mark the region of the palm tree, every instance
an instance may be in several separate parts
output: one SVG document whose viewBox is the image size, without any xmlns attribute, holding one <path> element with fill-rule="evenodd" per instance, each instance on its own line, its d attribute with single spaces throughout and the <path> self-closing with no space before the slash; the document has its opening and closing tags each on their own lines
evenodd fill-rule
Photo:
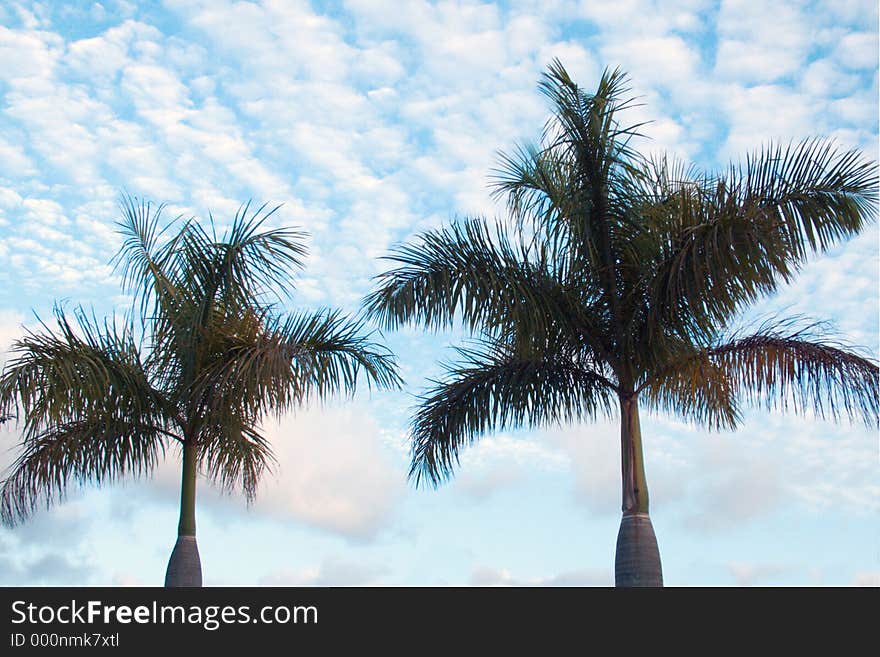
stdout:
<svg viewBox="0 0 880 657">
<path fill-rule="evenodd" d="M 539 85 L 554 108 L 538 145 L 524 145 L 501 157 L 493 182 L 495 196 L 506 199 L 513 226 L 480 218 L 457 220 L 449 227 L 426 232 L 386 256 L 396 267 L 380 275 L 364 307 L 389 329 L 416 323 L 434 329 L 451 326 L 458 317 L 477 338 L 420 401 L 412 425 L 412 479 L 437 485 L 452 475 L 462 449 L 487 431 L 510 427 L 568 423 L 603 416 L 618 416 L 621 430 L 622 519 L 617 542 L 615 577 L 617 586 L 662 586 L 661 563 L 650 516 L 639 416 L 639 407 L 672 412 L 711 429 L 735 428 L 745 404 L 878 422 L 878 369 L 875 363 L 832 338 L 825 325 L 792 319 L 769 321 L 751 331 L 732 328 L 745 307 L 791 279 L 811 254 L 853 234 L 876 218 L 877 184 L 874 164 L 822 140 L 766 148 L 719 175 L 702 174 L 669 158 L 642 158 L 630 145 L 640 126 L 621 126 L 617 114 L 631 105 L 623 73 L 606 70 L 595 94 L 580 89 L 557 60 L 552 62 Z"/>
<path fill-rule="evenodd" d="M 70 481 L 105 483 L 127 476 L 148 475 L 172 444 L 180 448 L 182 467 L 178 536 L 166 573 L 165 586 L 202 586 L 201 566 L 196 542 L 195 501 L 197 473 L 201 471 L 224 489 L 240 489 L 252 501 L 262 474 L 273 462 L 270 446 L 260 427 L 267 414 L 280 415 L 313 397 L 322 398 L 339 391 L 352 395 L 362 374 L 370 385 L 395 388 L 400 382 L 393 357 L 364 333 L 362 324 L 330 310 L 280 316 L 273 306 L 291 293 L 290 271 L 302 267 L 304 233 L 285 228 L 265 229 L 263 225 L 276 209 L 241 207 L 227 232 L 218 238 L 212 217 L 208 229 L 191 219 L 171 234 L 174 221 L 162 227 L 162 207 L 124 197 L 120 229 L 125 241 L 115 260 L 125 291 L 136 298 L 131 319 L 99 321 L 79 309 L 72 319 L 56 306 L 56 326 L 29 332 L 12 346 L 13 357 L 0 378 L 0 414 L 17 415 L 22 429 L 21 453 L 0 489 L 2 520 L 9 525 L 25 519 L 42 501 L 48 505 L 63 497 Z"/>
</svg>

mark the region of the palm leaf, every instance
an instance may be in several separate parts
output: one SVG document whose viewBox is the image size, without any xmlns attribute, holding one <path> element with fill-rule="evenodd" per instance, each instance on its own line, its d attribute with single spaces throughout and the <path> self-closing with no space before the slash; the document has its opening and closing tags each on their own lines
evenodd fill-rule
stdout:
<svg viewBox="0 0 880 657">
<path fill-rule="evenodd" d="M 25 435 L 35 434 L 50 426 L 89 417 L 91 413 L 117 413 L 136 418 L 152 418 L 163 423 L 168 410 L 161 393 L 151 386 L 130 326 L 117 327 L 108 322 L 101 326 L 81 310 L 75 312 L 75 323 L 71 322 L 60 307 L 55 307 L 56 325 L 54 329 L 41 322 L 43 332 L 27 331 L 24 337 L 16 341 L 10 349 L 11 357 L 0 377 L 0 408 L 3 413 L 16 416 L 23 422 Z"/>
<path fill-rule="evenodd" d="M 706 177 L 664 195 L 675 202 L 646 209 L 647 229 L 659 236 L 656 265 L 652 268 L 648 285 L 654 324 L 676 323 L 681 330 L 700 330 L 705 334 L 717 323 L 726 324 L 744 305 L 776 290 L 779 283 L 789 281 L 811 252 L 824 250 L 840 239 L 854 235 L 877 216 L 877 168 L 855 151 L 840 151 L 828 141 L 812 140 L 784 147 L 769 147 L 748 159 L 744 167 L 732 168 L 728 175 L 716 178 Z"/>
<path fill-rule="evenodd" d="M 814 412 L 820 417 L 838 420 L 843 414 L 851 420 L 861 419 L 868 427 L 878 423 L 878 365 L 856 350 L 836 339 L 825 324 L 798 325 L 803 321 L 795 318 L 783 321 L 767 322 L 750 334 L 734 334 L 708 348 L 696 350 L 689 356 L 678 359 L 673 365 L 649 379 L 643 386 L 646 396 L 655 403 L 707 424 L 732 427 L 738 422 L 738 402 L 801 413 Z"/>
<path fill-rule="evenodd" d="M 418 484 L 423 478 L 436 485 L 450 476 L 458 462 L 459 451 L 487 431 L 508 427 L 535 426 L 568 422 L 611 412 L 614 386 L 598 372 L 576 360 L 573 354 L 564 355 L 550 349 L 544 354 L 518 352 L 500 342 L 474 350 L 458 349 L 464 361 L 447 367 L 448 376 L 423 397 L 412 424 L 413 453 L 410 474 Z"/>
<path fill-rule="evenodd" d="M 295 314 L 283 319 L 264 316 L 251 319 L 248 326 L 238 322 L 236 330 L 227 333 L 218 359 L 204 370 L 200 378 L 194 385 L 194 395 L 206 415 L 223 414 L 229 407 L 246 416 L 255 417 L 267 412 L 280 413 L 298 406 L 310 396 L 321 398 L 337 393 L 353 394 L 360 376 L 364 375 L 368 384 L 384 388 L 398 387 L 401 383 L 392 354 L 371 340 L 361 322 L 350 320 L 337 311 L 319 311 L 314 313 Z"/>
<path fill-rule="evenodd" d="M 546 335 L 566 331 L 573 342 L 585 341 L 598 353 L 605 353 L 603 317 L 595 306 L 596 298 L 578 297 L 568 281 L 564 266 L 554 262 L 547 250 L 537 240 L 528 245 L 513 241 L 500 225 L 475 218 L 456 222 L 447 228 L 423 233 L 413 244 L 400 246 L 385 258 L 400 265 L 379 275 L 377 288 L 364 300 L 365 312 L 386 327 L 393 329 L 405 323 L 417 323 L 429 328 L 450 327 L 457 315 L 470 330 L 479 329 L 491 335 Z"/>
<path fill-rule="evenodd" d="M 223 417 L 214 416 L 210 424 L 202 427 L 200 434 L 199 461 L 205 474 L 223 490 L 230 491 L 239 488 L 245 495 L 248 502 L 252 502 L 256 495 L 258 485 L 263 475 L 275 462 L 270 445 L 265 437 L 253 427 L 254 422 L 235 417 L 234 414 L 226 413 Z"/>
<path fill-rule="evenodd" d="M 0 514 L 4 523 L 13 525 L 29 516 L 39 505 L 41 499 L 49 506 L 59 498 L 63 498 L 70 482 L 103 484 L 128 476 L 149 475 L 164 453 L 168 433 L 162 428 L 139 419 L 133 420 L 109 414 L 95 414 L 81 419 L 53 423 L 46 429 L 27 436 L 20 445 L 21 453 L 9 470 L 0 488 Z"/>
</svg>

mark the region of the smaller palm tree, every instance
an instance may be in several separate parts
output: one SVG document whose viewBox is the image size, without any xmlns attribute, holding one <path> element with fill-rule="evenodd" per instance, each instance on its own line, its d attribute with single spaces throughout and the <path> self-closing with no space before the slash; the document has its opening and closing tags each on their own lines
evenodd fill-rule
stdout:
<svg viewBox="0 0 880 657">
<path fill-rule="evenodd" d="M 401 384 L 391 353 L 371 341 L 362 324 L 331 310 L 280 316 L 274 307 L 291 293 L 290 271 L 302 267 L 304 233 L 287 228 L 263 229 L 276 209 L 241 207 L 227 232 L 219 237 L 212 217 L 207 229 L 196 221 L 162 223 L 162 207 L 126 196 L 121 204 L 123 245 L 115 259 L 124 290 L 135 298 L 134 310 L 126 321 L 98 320 L 79 309 L 72 318 L 56 306 L 56 326 L 28 332 L 11 347 L 13 356 L 0 377 L 0 416 L 15 415 L 22 429 L 21 452 L 0 489 L 1 520 L 10 525 L 25 520 L 43 501 L 47 506 L 64 496 L 70 482 L 105 484 L 125 476 L 149 475 L 171 445 L 180 448 L 182 468 L 178 537 L 166 573 L 165 586 L 201 586 L 202 574 L 196 541 L 195 504 L 197 473 L 201 471 L 224 489 L 240 489 L 252 501 L 262 476 L 273 460 L 270 446 L 260 427 L 267 414 L 281 415 L 313 397 L 322 398 L 338 392 L 353 394 L 360 377 L 383 389 Z"/>
</svg>

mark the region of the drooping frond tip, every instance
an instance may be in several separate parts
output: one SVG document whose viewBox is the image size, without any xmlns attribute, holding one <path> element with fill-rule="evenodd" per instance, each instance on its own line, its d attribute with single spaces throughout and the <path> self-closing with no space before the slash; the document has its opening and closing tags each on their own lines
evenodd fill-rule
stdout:
<svg viewBox="0 0 880 657">
<path fill-rule="evenodd" d="M 7 472 L 0 488 L 0 516 L 4 524 L 12 526 L 27 518 L 44 502 L 47 508 L 54 502 L 65 497 L 71 483 L 85 484 L 91 482 L 99 485 L 116 481 L 124 477 L 136 477 L 150 474 L 164 453 L 165 444 L 162 430 L 147 422 L 93 413 L 84 419 L 54 424 L 22 442 L 20 456 Z"/>
<path fill-rule="evenodd" d="M 506 344 L 497 342 L 476 350 L 458 349 L 462 361 L 447 367 L 449 374 L 444 380 L 435 382 L 435 387 L 423 398 L 411 425 L 413 445 L 410 477 L 418 485 L 424 481 L 436 486 L 451 476 L 458 461 L 460 450 L 487 431 L 522 426 L 545 426 L 611 414 L 614 388 L 600 373 L 565 354 L 520 353 Z"/>
<path fill-rule="evenodd" d="M 223 418 L 224 422 L 213 422 L 204 430 L 199 458 L 202 469 L 211 480 L 223 491 L 230 492 L 239 489 L 244 495 L 250 505 L 256 497 L 258 486 L 264 474 L 277 464 L 268 440 L 249 423 L 233 418 Z"/>
<path fill-rule="evenodd" d="M 784 322 L 766 323 L 753 333 L 736 335 L 709 350 L 710 359 L 727 372 L 732 385 L 749 402 L 771 408 L 790 409 L 797 413 L 814 412 L 820 417 L 837 420 L 844 416 L 853 421 L 861 420 L 868 428 L 878 424 L 880 370 L 875 362 L 855 348 L 844 343 L 831 332 L 827 323 L 814 323 L 798 327 L 795 319 Z"/>
<path fill-rule="evenodd" d="M 715 428 L 734 428 L 740 420 L 740 408 L 746 404 L 772 409 L 789 410 L 801 414 L 811 412 L 822 418 L 838 420 L 842 417 L 863 422 L 867 427 L 877 426 L 880 395 L 878 391 L 878 366 L 871 358 L 837 338 L 827 323 L 807 323 L 801 317 L 766 321 L 754 328 L 743 330 L 718 339 L 713 346 L 684 353 L 667 368 L 648 378 L 641 388 L 645 397 L 654 405 Z"/>
</svg>

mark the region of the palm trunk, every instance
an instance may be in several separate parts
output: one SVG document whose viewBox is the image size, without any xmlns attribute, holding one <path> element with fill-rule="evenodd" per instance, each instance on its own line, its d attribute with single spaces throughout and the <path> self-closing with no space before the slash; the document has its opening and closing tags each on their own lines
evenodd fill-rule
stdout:
<svg viewBox="0 0 880 657">
<path fill-rule="evenodd" d="M 663 585 L 660 557 L 656 539 L 649 515 L 649 499 L 646 481 L 639 419 L 637 397 L 633 396 L 620 399 L 621 413 L 622 485 L 622 519 L 618 535 L 615 562 L 615 585 L 619 587 L 659 587 Z"/>
<path fill-rule="evenodd" d="M 166 572 L 165 587 L 202 587 L 202 580 L 200 559 L 196 541 L 195 512 L 195 498 L 197 475 L 197 447 L 190 441 L 183 448 L 180 512 L 177 541 L 172 552 Z"/>
</svg>

